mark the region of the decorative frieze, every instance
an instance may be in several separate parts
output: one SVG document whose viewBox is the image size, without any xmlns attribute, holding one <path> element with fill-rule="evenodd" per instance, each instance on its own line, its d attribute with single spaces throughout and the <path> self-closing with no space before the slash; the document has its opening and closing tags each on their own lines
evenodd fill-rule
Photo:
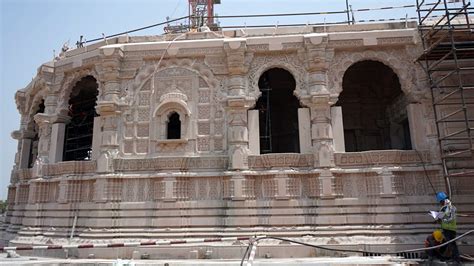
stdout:
<svg viewBox="0 0 474 266">
<path fill-rule="evenodd" d="M 374 172 L 370 172 L 368 173 L 350 173 L 342 174 L 338 173 L 334 174 L 334 185 L 335 195 L 339 197 L 350 198 L 362 198 L 378 196 L 382 193 L 382 181 L 381 177 Z"/>
<path fill-rule="evenodd" d="M 411 164 L 428 163 L 431 161 L 429 152 L 425 151 L 420 152 L 411 150 L 404 151 L 400 150 L 385 150 L 383 151 L 368 151 L 362 152 L 340 153 L 335 153 L 335 160 L 336 166 L 374 166 L 383 165 L 406 164 Z"/>
<path fill-rule="evenodd" d="M 250 169 L 269 169 L 288 168 L 297 167 L 299 168 L 312 167 L 314 163 L 313 160 L 314 156 L 311 154 L 265 154 L 263 155 L 249 155 L 248 158 L 249 162 L 248 163 Z"/>
<path fill-rule="evenodd" d="M 380 45 L 406 45 L 413 44 L 414 40 L 414 37 L 412 36 L 408 36 L 410 37 L 399 37 L 381 38 L 377 38 L 377 44 Z"/>
<path fill-rule="evenodd" d="M 393 185 L 393 190 L 395 194 L 400 195 L 407 196 L 428 195 L 433 193 L 433 189 L 429 183 L 433 184 L 435 191 L 444 191 L 444 181 L 438 170 L 429 170 L 425 172 L 424 170 L 420 169 L 420 171 L 393 171 L 394 178 Z M 427 178 L 431 179 L 428 182 Z"/>
<path fill-rule="evenodd" d="M 18 180 L 21 181 L 28 180 L 33 178 L 33 169 L 29 168 L 30 169 L 21 169 L 14 171 L 14 173 L 13 174 L 17 176 Z"/>
<path fill-rule="evenodd" d="M 147 171 L 170 170 L 189 170 L 193 169 L 197 170 L 202 169 L 210 169 L 221 170 L 227 168 L 228 161 L 227 157 L 222 156 L 220 157 L 171 157 L 163 158 L 141 159 L 114 159 L 114 169 L 118 171 Z"/>
<path fill-rule="evenodd" d="M 43 176 L 53 176 L 69 174 L 87 174 L 94 173 L 97 169 L 97 165 L 96 161 L 69 161 L 65 162 L 61 162 L 53 164 L 47 164 L 43 166 Z"/>
</svg>

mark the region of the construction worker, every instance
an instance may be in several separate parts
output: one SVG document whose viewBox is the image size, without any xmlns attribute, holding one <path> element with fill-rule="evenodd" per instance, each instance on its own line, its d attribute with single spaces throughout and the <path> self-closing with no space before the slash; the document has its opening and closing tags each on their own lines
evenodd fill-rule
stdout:
<svg viewBox="0 0 474 266">
<path fill-rule="evenodd" d="M 436 195 L 436 199 L 440 204 L 442 206 L 436 219 L 441 225 L 442 232 L 446 241 L 446 242 L 456 237 L 456 231 L 457 227 L 456 222 L 456 208 L 451 202 L 445 192 L 438 192 Z M 459 263 L 460 259 L 457 245 L 455 241 L 454 241 L 447 245 L 452 253 L 452 257 L 450 258 Z"/>
<path fill-rule="evenodd" d="M 441 230 L 436 230 L 426 238 L 425 243 L 424 242 L 426 248 L 437 246 L 443 243 L 444 243 L 444 237 Z M 446 258 L 445 256 L 446 246 L 445 246 L 438 248 L 434 249 L 426 250 L 426 253 L 431 261 L 433 259 L 445 260 Z"/>
</svg>

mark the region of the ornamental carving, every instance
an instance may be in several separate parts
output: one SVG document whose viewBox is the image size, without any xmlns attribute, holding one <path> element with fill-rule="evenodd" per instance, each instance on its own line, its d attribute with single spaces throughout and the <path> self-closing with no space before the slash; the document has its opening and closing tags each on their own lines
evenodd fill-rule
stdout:
<svg viewBox="0 0 474 266">
<path fill-rule="evenodd" d="M 380 195 L 382 191 L 382 182 L 381 177 L 374 172 L 368 173 L 355 173 L 335 174 L 335 194 L 340 197 L 357 198 L 361 198 L 372 197 Z"/>
<path fill-rule="evenodd" d="M 114 169 L 118 171 L 141 171 L 174 170 L 180 170 L 203 169 L 209 169 L 220 170 L 227 169 L 228 161 L 228 156 L 221 156 L 219 157 L 210 157 L 206 158 L 192 157 L 172 157 L 162 158 L 140 159 L 114 159 Z"/>
<path fill-rule="evenodd" d="M 188 97 L 191 97 L 190 90 L 194 87 L 190 80 L 181 78 L 179 77 L 198 77 L 204 80 L 210 88 L 216 88 L 220 86 L 220 82 L 214 76 L 211 70 L 201 62 L 197 62 L 197 60 L 185 59 L 173 59 L 171 60 L 164 60 L 159 63 L 148 62 L 140 67 L 134 80 L 124 83 L 125 88 L 124 89 L 127 93 L 126 97 L 128 102 L 133 106 L 136 105 L 136 101 L 138 101 L 138 96 L 141 91 L 147 90 L 151 87 L 152 92 L 155 87 L 161 86 L 166 90 L 170 90 L 161 92 L 158 97 L 167 92 L 173 92 L 169 89 L 173 85 L 173 81 L 175 81 L 174 85 L 178 91 L 188 88 Z M 156 77 L 162 84 L 154 84 L 159 83 L 155 79 Z M 196 85 L 199 85 L 199 78 L 198 80 Z"/>
<path fill-rule="evenodd" d="M 336 97 L 343 91 L 342 84 L 344 75 L 347 69 L 352 65 L 360 61 L 371 60 L 380 62 L 391 68 L 397 75 L 403 92 L 413 100 L 423 98 L 425 98 L 427 92 L 425 88 L 418 80 L 420 68 L 415 65 L 415 58 L 403 49 L 394 49 L 379 51 L 370 50 L 355 52 L 357 51 L 336 51 L 328 72 L 328 80 L 329 84 L 328 88 L 332 97 Z"/>
<path fill-rule="evenodd" d="M 248 72 L 248 95 L 256 99 L 261 95 L 260 90 L 258 86 L 258 82 L 262 74 L 266 71 L 272 68 L 282 68 L 290 72 L 293 76 L 296 82 L 296 86 L 294 92 L 295 96 L 299 98 L 303 96 L 308 94 L 307 87 L 307 75 L 302 62 L 298 58 L 296 54 L 284 54 L 282 55 L 273 55 L 255 56 L 252 61 Z"/>
<path fill-rule="evenodd" d="M 360 166 L 369 165 L 373 166 L 382 165 L 405 164 L 412 164 L 427 163 L 431 162 L 430 153 L 427 151 L 420 152 L 412 150 L 408 150 L 404 151 L 400 150 L 386 150 L 382 151 L 366 151 L 362 152 L 340 153 L 335 153 L 335 162 L 337 166 Z"/>
<path fill-rule="evenodd" d="M 72 90 L 78 81 L 79 82 L 83 78 L 87 76 L 91 76 L 95 78 L 98 86 L 98 90 L 99 94 L 98 93 L 97 99 L 101 99 L 102 95 L 102 85 L 99 78 L 98 74 L 94 68 L 85 68 L 73 72 L 69 72 L 63 80 L 60 88 L 58 101 L 57 112 L 55 113 L 60 113 L 61 110 L 68 110 L 68 104 L 70 96 Z"/>
<path fill-rule="evenodd" d="M 67 174 L 78 174 L 95 173 L 97 166 L 96 161 L 69 161 L 67 162 L 61 162 L 54 164 L 48 164 L 43 166 L 43 176 L 53 176 Z"/>
<path fill-rule="evenodd" d="M 265 154 L 263 155 L 255 155 L 257 156 L 249 155 L 248 158 L 249 162 L 248 163 L 250 169 L 265 169 L 280 168 L 303 167 L 313 167 L 313 154 Z"/>
<path fill-rule="evenodd" d="M 30 118 L 34 115 L 35 115 L 42 100 L 45 100 L 47 94 L 50 90 L 50 88 L 47 83 L 43 78 L 37 76 L 34 80 L 31 86 L 32 87 L 28 87 L 25 95 L 26 101 L 24 107 L 25 108 L 30 108 L 27 110 L 25 110 Z"/>
</svg>

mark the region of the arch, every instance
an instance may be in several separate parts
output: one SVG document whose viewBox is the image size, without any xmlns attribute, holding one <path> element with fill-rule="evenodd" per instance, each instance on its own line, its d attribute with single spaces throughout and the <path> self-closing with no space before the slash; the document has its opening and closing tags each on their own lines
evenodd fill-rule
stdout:
<svg viewBox="0 0 474 266">
<path fill-rule="evenodd" d="M 330 91 L 332 97 L 337 97 L 342 91 L 342 78 L 348 68 L 358 62 L 368 60 L 377 61 L 391 68 L 398 77 L 401 85 L 401 89 L 408 98 L 417 99 L 424 97 L 426 93 L 422 87 L 418 85 L 417 77 L 419 76 L 419 70 L 413 63 L 414 58 L 412 58 L 403 50 L 375 51 L 369 50 L 367 51 L 354 52 L 344 51 L 336 53 L 331 63 L 331 67 L 328 71 L 328 88 Z"/>
<path fill-rule="evenodd" d="M 209 88 L 214 89 L 221 91 L 223 87 L 220 81 L 216 78 L 212 72 L 208 67 L 201 63 L 196 63 L 195 60 L 187 59 L 172 59 L 168 60 L 163 60 L 159 66 L 157 66 L 154 64 L 145 64 L 138 70 L 136 75 L 134 79 L 130 81 L 125 85 L 130 105 L 134 105 L 138 99 L 137 96 L 147 82 L 151 80 L 153 76 L 163 71 L 180 68 L 188 71 L 195 74 L 204 80 L 208 84 Z"/>
<path fill-rule="evenodd" d="M 339 100 L 336 104 L 342 107 L 344 134 L 346 151 L 358 151 L 392 149 L 411 149 L 410 134 L 406 107 L 407 103 L 405 95 L 401 89 L 400 81 L 396 73 L 388 66 L 378 61 L 367 60 L 357 62 L 350 66 L 344 74 L 342 80 L 343 89 L 339 96 Z"/>
<path fill-rule="evenodd" d="M 300 152 L 298 114 L 298 109 L 301 105 L 298 99 L 294 94 L 296 83 L 293 75 L 285 69 L 281 68 L 270 68 L 261 74 L 258 85 L 261 95 L 256 103 L 255 109 L 259 110 L 259 127 L 260 149 L 260 154 L 271 153 L 275 153 Z"/>
<path fill-rule="evenodd" d="M 39 75 L 37 75 L 29 85 L 15 94 L 15 98 L 18 109 L 21 115 L 30 117 L 27 119 L 32 121 L 32 116 L 36 113 L 38 105 L 46 98 L 47 94 L 50 90 L 50 88 L 44 78 Z"/>
<path fill-rule="evenodd" d="M 167 99 L 162 102 L 158 105 L 153 113 L 154 117 L 165 114 L 168 110 L 175 110 L 179 111 L 179 113 L 190 116 L 191 112 L 187 104 L 183 100 L 179 99 Z"/>
<path fill-rule="evenodd" d="M 32 87 L 27 96 L 28 100 L 26 104 L 27 110 L 25 114 L 27 117 L 27 129 L 33 129 L 35 123 L 34 119 L 34 115 L 40 111 L 41 113 L 45 113 L 45 107 L 46 95 L 49 89 L 46 84 L 41 82 L 42 83 L 36 83 L 37 86 Z M 39 106 L 44 105 L 41 107 Z"/>
<path fill-rule="evenodd" d="M 38 107 L 41 102 L 46 100 L 46 94 L 47 90 L 45 89 L 44 89 L 40 91 L 35 95 L 34 95 L 29 106 L 28 116 L 32 117 L 32 116 L 36 114 L 39 107 Z"/>
<path fill-rule="evenodd" d="M 64 78 L 60 87 L 57 109 L 57 113 L 65 112 L 68 108 L 68 103 L 73 89 L 80 80 L 88 76 L 92 77 L 96 80 L 98 93 L 97 100 L 101 98 L 103 93 L 102 89 L 102 85 L 100 81 L 99 76 L 97 72 L 94 68 L 84 68 L 86 69 L 81 69 L 70 73 Z"/>
<path fill-rule="evenodd" d="M 306 75 L 306 71 L 299 60 L 295 56 L 285 55 L 278 55 L 274 56 L 263 56 L 254 58 L 250 66 L 248 74 L 249 90 L 249 95 L 256 99 L 261 96 L 260 90 L 258 84 L 259 80 L 263 73 L 273 68 L 280 68 L 285 70 L 289 72 L 293 77 L 295 81 L 295 88 L 293 93 L 299 100 L 303 96 L 308 94 L 307 90 Z"/>
<path fill-rule="evenodd" d="M 187 98 L 184 94 L 176 92 L 172 92 L 164 95 L 160 97 L 160 103 L 155 109 L 153 113 L 153 117 L 152 124 L 153 132 L 151 132 L 151 136 L 156 140 L 163 140 L 168 139 L 168 132 L 170 115 L 174 113 L 178 115 L 180 123 L 180 127 L 179 131 L 180 139 L 185 139 L 188 135 L 191 121 L 190 116 L 191 116 L 191 112 L 186 102 Z"/>
<path fill-rule="evenodd" d="M 97 80 L 92 76 L 85 76 L 76 83 L 71 91 L 68 103 L 68 116 L 70 117 L 70 121 L 66 124 L 63 154 L 63 161 L 80 160 L 91 160 L 94 122 L 97 115 L 95 108 L 97 103 L 98 89 Z"/>
<path fill-rule="evenodd" d="M 34 120 L 35 119 L 32 119 L 31 126 L 31 131 L 33 136 L 30 141 L 31 141 L 30 144 L 28 160 L 28 168 L 32 168 L 35 161 L 37 157 L 39 152 L 38 149 L 40 139 L 39 136 L 39 130 L 38 126 Z M 43 101 L 39 103 L 37 108 L 36 109 L 35 114 L 42 113 L 45 111 L 44 100 Z M 49 139 L 45 140 L 45 141 L 49 142 L 50 140 Z"/>
</svg>

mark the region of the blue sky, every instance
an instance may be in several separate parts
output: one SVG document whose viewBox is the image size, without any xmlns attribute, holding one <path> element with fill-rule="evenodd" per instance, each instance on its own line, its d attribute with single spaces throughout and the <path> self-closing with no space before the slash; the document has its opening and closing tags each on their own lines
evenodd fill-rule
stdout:
<svg viewBox="0 0 474 266">
<path fill-rule="evenodd" d="M 187 0 L 43 0 L 0 0 L 0 142 L 0 199 L 6 199 L 7 189 L 17 144 L 10 136 L 11 132 L 19 128 L 20 119 L 14 100 L 14 93 L 28 84 L 34 76 L 39 66 L 53 58 L 53 50 L 59 51 L 63 44 L 69 40 L 72 48 L 82 34 L 88 39 L 100 37 L 102 33 L 108 35 L 161 22 L 168 16 L 172 18 L 187 15 Z M 216 6 L 216 14 L 224 15 L 274 13 L 287 13 L 333 11 L 345 10 L 345 0 L 221 0 L 222 4 Z M 249 25 L 266 24 L 315 23 L 345 20 L 345 15 L 330 15 L 328 16 L 274 17 L 237 19 L 220 19 L 221 25 Z M 414 8 L 366 12 L 355 12 L 355 20 L 389 18 L 414 17 L 416 13 Z M 371 8 L 389 6 L 399 6 L 415 4 L 416 0 L 348 0 L 354 9 Z M 132 34 L 133 35 L 156 35 L 164 33 L 161 26 Z"/>
</svg>

